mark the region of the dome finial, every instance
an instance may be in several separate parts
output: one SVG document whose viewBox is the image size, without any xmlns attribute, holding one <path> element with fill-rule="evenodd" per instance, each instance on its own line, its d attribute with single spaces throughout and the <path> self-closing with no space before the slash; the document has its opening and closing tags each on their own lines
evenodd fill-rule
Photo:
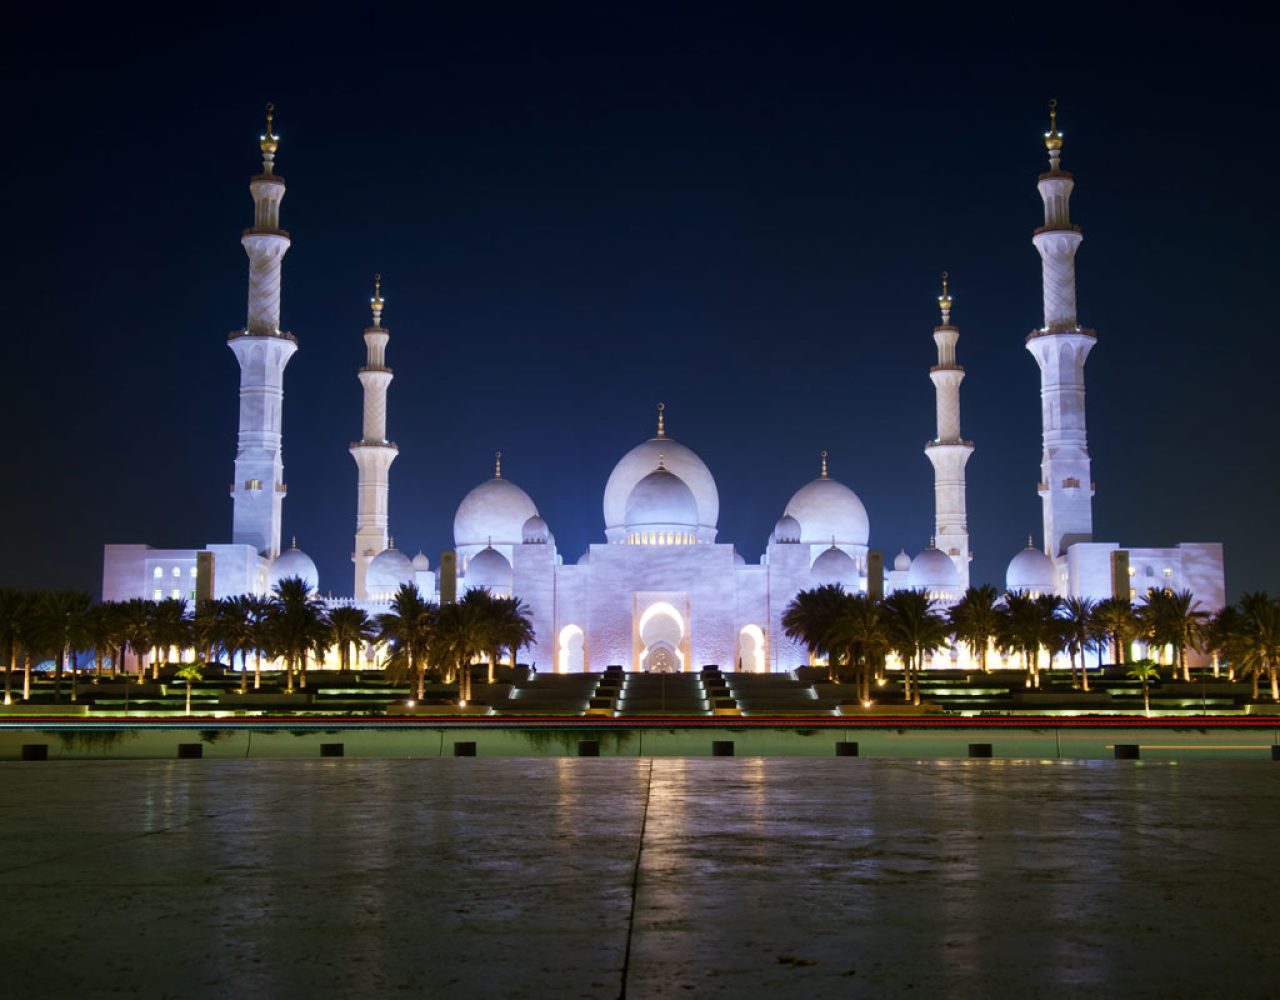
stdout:
<svg viewBox="0 0 1280 1000">
<path fill-rule="evenodd" d="M 664 417 L 665 403 L 659 402 L 657 405 L 658 416 L 657 421 L 657 438 L 665 438 Z"/>
<path fill-rule="evenodd" d="M 828 468 L 827 464 L 828 452 L 824 449 L 821 453 L 821 468 L 820 479 L 828 479 Z"/>
<path fill-rule="evenodd" d="M 373 325 L 376 329 L 381 327 L 381 317 L 384 306 L 384 300 L 381 294 L 381 277 L 380 273 L 375 273 L 375 287 L 374 296 L 370 299 L 373 319 Z"/>
<path fill-rule="evenodd" d="M 394 550 L 396 548 L 394 538 L 389 536 L 388 541 L 388 549 Z"/>
<path fill-rule="evenodd" d="M 667 471 L 664 462 L 664 454 L 660 452 L 658 456 L 658 462 L 657 471 Z"/>
<path fill-rule="evenodd" d="M 495 451 L 495 479 L 502 479 L 501 466 L 501 461 L 502 455 L 501 451 Z"/>
<path fill-rule="evenodd" d="M 936 548 L 936 536 L 931 534 L 928 548 L 932 549 Z"/>
<path fill-rule="evenodd" d="M 938 298 L 942 319 L 942 326 L 948 326 L 950 321 L 950 316 L 952 301 L 948 288 L 948 283 L 949 275 L 947 271 L 942 271 L 942 293 Z"/>
<path fill-rule="evenodd" d="M 1063 145 L 1063 135 L 1057 127 L 1056 118 L 1057 100 L 1052 98 L 1049 102 L 1050 116 L 1050 130 L 1044 134 L 1045 146 L 1049 153 L 1052 172 L 1057 172 L 1061 152 Z"/>
<path fill-rule="evenodd" d="M 266 126 L 265 133 L 260 136 L 260 147 L 264 160 L 264 174 L 271 175 L 273 170 L 274 156 L 278 149 L 278 138 L 273 131 L 273 121 L 275 106 L 269 101 L 266 105 Z"/>
<path fill-rule="evenodd" d="M 291 548 L 295 550 L 298 548 L 297 544 L 296 535 L 291 536 Z"/>
<path fill-rule="evenodd" d="M 1027 549 L 1034 549 L 1034 545 L 1033 536 L 1030 532 L 1027 539 Z"/>
</svg>

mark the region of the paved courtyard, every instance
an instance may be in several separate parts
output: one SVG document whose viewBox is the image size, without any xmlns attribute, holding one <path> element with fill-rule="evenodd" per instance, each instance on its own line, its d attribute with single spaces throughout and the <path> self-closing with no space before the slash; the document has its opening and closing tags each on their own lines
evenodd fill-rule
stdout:
<svg viewBox="0 0 1280 1000">
<path fill-rule="evenodd" d="M 1280 990 L 1275 920 L 1280 763 L 1245 761 L 1173 763 L 975 760 L 739 759 L 539 759 L 32 762 L 0 764 L 0 912 L 5 913 L 5 996 L 288 997 L 408 995 L 526 997 L 1274 997 Z"/>
</svg>

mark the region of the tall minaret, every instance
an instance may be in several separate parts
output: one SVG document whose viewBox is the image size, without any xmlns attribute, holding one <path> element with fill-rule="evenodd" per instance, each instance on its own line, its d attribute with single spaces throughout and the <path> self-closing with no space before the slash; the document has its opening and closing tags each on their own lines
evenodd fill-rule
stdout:
<svg viewBox="0 0 1280 1000">
<path fill-rule="evenodd" d="M 1073 177 L 1059 167 L 1063 138 L 1056 124 L 1056 101 L 1050 101 L 1050 130 L 1044 135 L 1051 169 L 1039 178 L 1038 187 L 1045 206 L 1045 225 L 1036 230 L 1032 240 L 1042 258 L 1044 309 L 1044 326 L 1028 335 L 1026 345 L 1040 367 L 1041 382 L 1043 453 L 1038 491 L 1042 499 L 1045 549 L 1052 558 L 1062 556 L 1071 544 L 1092 540 L 1092 499 L 1094 492 L 1086 437 L 1084 364 L 1096 340 L 1095 332 L 1079 327 L 1077 319 L 1074 258 L 1083 236 L 1069 220 L 1069 200 L 1074 184 Z"/>
<path fill-rule="evenodd" d="M 385 366 L 385 351 L 390 332 L 380 324 L 384 303 L 380 289 L 380 275 L 375 275 L 375 294 L 371 300 L 372 326 L 363 331 L 367 352 L 366 365 L 357 373 L 363 388 L 363 431 L 361 441 L 351 444 L 349 449 L 358 466 L 357 521 L 353 559 L 355 566 L 354 595 L 359 601 L 367 598 L 366 575 L 369 564 L 376 555 L 388 548 L 389 468 L 399 452 L 397 446 L 386 439 L 386 408 L 387 390 L 393 377 L 392 370 Z"/>
<path fill-rule="evenodd" d="M 937 429 L 936 438 L 926 443 L 925 454 L 935 468 L 935 546 L 950 556 L 959 571 L 962 587 L 968 589 L 971 556 L 967 526 L 965 487 L 965 466 L 974 449 L 973 443 L 961 438 L 959 389 L 964 376 L 964 369 L 956 363 L 956 345 L 960 332 L 950 322 L 952 300 L 948 291 L 948 274 L 942 273 L 942 295 L 938 297 L 942 322 L 932 333 L 938 352 L 938 363 L 930 369 L 930 377 L 935 387 Z"/>
<path fill-rule="evenodd" d="M 279 207 L 285 191 L 284 180 L 273 173 L 278 137 L 273 132 L 273 104 L 267 104 L 266 132 L 260 139 L 264 171 L 251 179 L 250 190 L 255 203 L 254 226 L 244 232 L 241 241 L 250 259 L 247 328 L 229 334 L 229 344 L 241 368 L 238 441 L 231 494 L 233 501 L 233 543 L 250 545 L 270 559 L 280 552 L 282 505 L 286 490 L 283 478 L 282 433 L 283 371 L 298 345 L 292 334 L 279 330 L 282 258 L 291 244 L 288 234 L 279 227 Z"/>
</svg>

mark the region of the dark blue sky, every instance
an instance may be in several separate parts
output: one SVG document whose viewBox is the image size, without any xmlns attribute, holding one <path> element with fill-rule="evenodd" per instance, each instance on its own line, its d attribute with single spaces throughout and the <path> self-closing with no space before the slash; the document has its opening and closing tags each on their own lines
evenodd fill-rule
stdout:
<svg viewBox="0 0 1280 1000">
<path fill-rule="evenodd" d="M 869 509 L 873 548 L 919 550 L 932 530 L 932 472 L 921 445 L 933 432 L 932 360 L 938 272 L 951 271 L 965 380 L 962 429 L 978 445 L 967 477 L 975 580 L 1002 583 L 1006 561 L 1040 525 L 1038 373 L 1023 338 L 1041 319 L 1039 260 L 1033 246 L 1048 97 L 1060 100 L 1066 167 L 1077 175 L 1073 214 L 1086 236 L 1078 261 L 1080 318 L 1100 334 L 1087 368 L 1096 538 L 1133 545 L 1225 541 L 1229 592 L 1280 586 L 1277 576 L 1275 403 L 1276 121 L 1265 31 L 1247 20 L 1087 18 L 1066 7 L 990 20 L 960 10 L 871 15 L 841 7 L 597 4 L 420 10 L 414 15 L 204 12 L 199 28 L 110 13 L 37 12 L 15 27 L 4 71 L 10 100 L 6 401 L 11 427 L 0 582 L 99 589 L 103 542 L 188 546 L 229 540 L 238 371 L 224 337 L 244 322 L 247 263 L 238 236 L 249 223 L 263 102 L 277 103 L 284 224 L 295 240 L 284 265 L 283 323 L 301 342 L 285 378 L 286 529 L 319 564 L 322 590 L 350 593 L 356 469 L 345 447 L 360 431 L 359 367 L 372 272 L 383 272 L 393 369 L 388 430 L 402 450 L 392 470 L 391 524 L 401 548 L 437 553 L 450 545 L 453 509 L 503 450 L 505 473 L 532 495 L 570 561 L 603 535 L 600 495 L 614 461 L 653 430 L 655 402 L 666 400 L 669 433 L 701 454 L 720 484 L 720 535 L 754 562 L 790 494 L 816 473 L 820 449 Z"/>
</svg>

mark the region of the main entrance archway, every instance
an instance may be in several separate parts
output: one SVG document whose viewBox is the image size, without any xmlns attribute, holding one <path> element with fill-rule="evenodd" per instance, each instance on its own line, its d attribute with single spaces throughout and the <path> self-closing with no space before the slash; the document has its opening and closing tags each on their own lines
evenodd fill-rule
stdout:
<svg viewBox="0 0 1280 1000">
<path fill-rule="evenodd" d="M 639 634 L 642 646 L 639 669 L 651 672 L 682 672 L 685 668 L 684 657 L 680 649 L 685 631 L 683 619 L 675 607 L 665 601 L 655 603 L 646 609 L 639 621 Z"/>
</svg>

